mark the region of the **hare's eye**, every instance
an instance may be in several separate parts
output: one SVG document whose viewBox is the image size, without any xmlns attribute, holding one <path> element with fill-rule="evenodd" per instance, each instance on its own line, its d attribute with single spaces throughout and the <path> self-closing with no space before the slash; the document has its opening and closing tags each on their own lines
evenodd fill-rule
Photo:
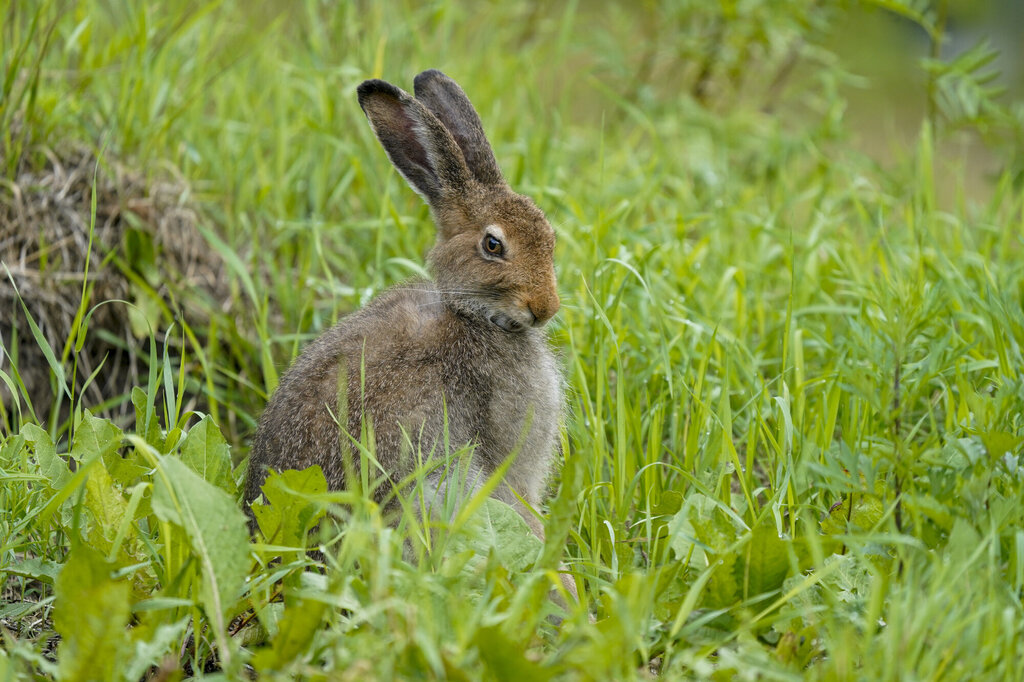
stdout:
<svg viewBox="0 0 1024 682">
<path fill-rule="evenodd" d="M 486 235 L 483 242 L 483 247 L 486 252 L 493 255 L 499 256 L 504 253 L 504 248 L 502 242 L 498 239 L 491 235 Z"/>
</svg>

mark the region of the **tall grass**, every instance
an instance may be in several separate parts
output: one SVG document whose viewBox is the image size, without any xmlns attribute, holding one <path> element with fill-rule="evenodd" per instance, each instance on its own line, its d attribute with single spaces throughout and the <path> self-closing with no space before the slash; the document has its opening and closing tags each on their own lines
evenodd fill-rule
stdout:
<svg viewBox="0 0 1024 682">
<path fill-rule="evenodd" d="M 1024 676 L 1019 650 L 1024 634 L 1024 419 L 1024 267 L 1019 155 L 995 153 L 985 194 L 968 194 L 959 178 L 979 171 L 949 154 L 957 130 L 980 130 L 1009 146 L 1017 114 L 994 93 L 962 85 L 984 81 L 985 64 L 930 65 L 931 95 L 910 145 L 885 167 L 856 152 L 843 112 L 851 78 L 828 45 L 855 12 L 844 4 L 753 2 L 732 16 L 716 5 L 376 3 L 58 3 L 4 4 L 4 166 L 75 139 L 92 143 L 158 177 L 170 167 L 186 176 L 205 217 L 203 232 L 231 275 L 234 312 L 185 333 L 181 353 L 150 338 L 139 342 L 150 380 L 133 394 L 137 420 L 121 429 L 76 407 L 68 429 L 41 428 L 10 411 L 0 433 L 0 575 L 5 581 L 0 672 L 65 679 L 136 679 L 153 670 L 325 678 L 629 679 L 633 678 L 1014 679 Z M 286 475 L 268 490 L 261 535 L 249 545 L 233 507 L 248 438 L 277 377 L 308 339 L 394 282 L 419 272 L 434 233 L 427 211 L 391 169 L 356 105 L 353 88 L 366 77 L 383 77 L 408 89 L 414 74 L 430 66 L 449 72 L 473 98 L 511 185 L 537 199 L 555 227 L 562 310 L 550 328 L 565 369 L 569 397 L 559 472 L 551 486 L 546 547 L 531 542 L 505 507 L 481 499 L 455 524 L 428 532 L 412 509 L 393 528 L 370 501 L 354 492 L 326 492 L 314 472 Z M 563 611 L 551 598 L 561 561 L 576 579 L 582 600 Z M 923 3 L 881 3 L 941 34 L 939 15 Z M 307 531 L 320 521 L 322 560 L 305 557 Z M 181 410 L 185 393 L 202 394 L 211 418 Z M 948 99 L 958 91 L 980 99 L 975 108 Z M 433 555 L 408 547 L 437 540 Z"/>
</svg>

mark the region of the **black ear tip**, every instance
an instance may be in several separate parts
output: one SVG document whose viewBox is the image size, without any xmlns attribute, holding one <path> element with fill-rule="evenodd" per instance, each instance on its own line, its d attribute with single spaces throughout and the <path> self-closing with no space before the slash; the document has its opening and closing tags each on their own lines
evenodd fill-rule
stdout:
<svg viewBox="0 0 1024 682">
<path fill-rule="evenodd" d="M 414 79 L 414 90 L 418 91 L 433 81 L 452 81 L 452 79 L 437 69 L 429 69 L 418 74 Z"/>
<path fill-rule="evenodd" d="M 391 96 L 397 99 L 401 98 L 401 90 L 395 86 L 385 81 L 378 79 L 370 79 L 362 82 L 357 88 L 357 96 L 361 107 L 365 108 L 365 101 L 372 96 L 379 94 L 383 94 Z"/>
</svg>

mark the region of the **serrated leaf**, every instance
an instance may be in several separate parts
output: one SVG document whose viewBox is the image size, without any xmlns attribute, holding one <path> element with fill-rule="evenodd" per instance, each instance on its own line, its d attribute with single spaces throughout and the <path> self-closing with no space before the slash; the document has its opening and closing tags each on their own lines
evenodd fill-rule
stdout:
<svg viewBox="0 0 1024 682">
<path fill-rule="evenodd" d="M 327 490 L 326 480 L 320 467 L 315 465 L 301 471 L 289 470 L 279 473 L 270 471 L 262 489 L 266 504 L 256 503 L 251 506 L 260 529 L 268 543 L 299 547 L 304 546 L 307 535 L 325 513 L 321 504 L 311 500 L 310 496 L 322 494 Z"/>
<path fill-rule="evenodd" d="M 230 656 L 225 630 L 229 612 L 236 602 L 249 569 L 249 541 L 245 517 L 231 496 L 206 481 L 175 457 L 162 456 L 159 460 L 159 473 L 155 476 L 152 506 L 158 518 L 175 524 L 184 531 L 199 566 L 201 577 L 199 600 L 216 634 L 222 657 Z"/>
<path fill-rule="evenodd" d="M 180 448 L 180 457 L 182 461 L 205 480 L 233 495 L 237 492 L 232 475 L 230 448 L 220 431 L 210 416 L 206 416 L 190 430 Z"/>
<path fill-rule="evenodd" d="M 700 567 L 702 563 L 710 568 L 710 574 L 701 597 L 702 605 L 712 608 L 733 605 L 739 598 L 740 592 L 739 583 L 736 579 L 737 553 L 729 549 L 741 535 L 741 530 L 730 516 L 723 511 L 720 502 L 696 492 L 688 497 L 669 525 L 670 545 L 679 560 L 688 560 Z"/>
<path fill-rule="evenodd" d="M 96 466 L 92 468 L 86 481 L 85 506 L 93 520 L 88 537 L 90 546 L 101 551 L 104 555 L 109 555 L 115 538 L 121 526 L 126 520 L 128 504 L 116 488 L 112 479 L 104 468 Z M 122 557 L 127 560 L 127 555 L 122 550 Z"/>
<path fill-rule="evenodd" d="M 48 479 L 52 488 L 57 489 L 63 488 L 71 478 L 72 474 L 65 459 L 57 454 L 55 446 L 48 432 L 34 424 L 25 424 L 21 430 L 21 434 L 28 443 L 32 444 L 40 474 Z"/>
<path fill-rule="evenodd" d="M 57 651 L 59 678 L 65 682 L 81 680 L 113 680 L 122 677 L 118 674 L 128 640 L 126 627 L 130 613 L 129 597 L 130 587 L 126 581 L 111 579 L 113 565 L 109 564 L 94 549 L 76 542 L 56 583 L 56 597 L 53 616 L 55 628 L 62 638 Z"/>
</svg>

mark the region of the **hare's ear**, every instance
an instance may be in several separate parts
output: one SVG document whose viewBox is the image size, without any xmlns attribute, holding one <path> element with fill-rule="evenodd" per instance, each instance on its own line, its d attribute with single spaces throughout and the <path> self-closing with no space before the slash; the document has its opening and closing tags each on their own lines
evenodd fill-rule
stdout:
<svg viewBox="0 0 1024 682">
<path fill-rule="evenodd" d="M 416 99 L 390 83 L 376 79 L 365 81 L 357 87 L 358 100 L 375 133 L 393 164 L 405 178 L 412 188 L 424 197 L 433 208 L 447 195 L 463 193 L 471 176 L 461 152 L 452 135 L 441 122 Z"/>
<path fill-rule="evenodd" d="M 478 182 L 487 185 L 504 185 L 504 180 L 490 145 L 485 135 L 480 118 L 466 94 L 455 81 L 439 71 L 431 69 L 420 74 L 414 80 L 415 97 L 431 111 L 450 132 L 460 148 L 469 169 Z"/>
</svg>

